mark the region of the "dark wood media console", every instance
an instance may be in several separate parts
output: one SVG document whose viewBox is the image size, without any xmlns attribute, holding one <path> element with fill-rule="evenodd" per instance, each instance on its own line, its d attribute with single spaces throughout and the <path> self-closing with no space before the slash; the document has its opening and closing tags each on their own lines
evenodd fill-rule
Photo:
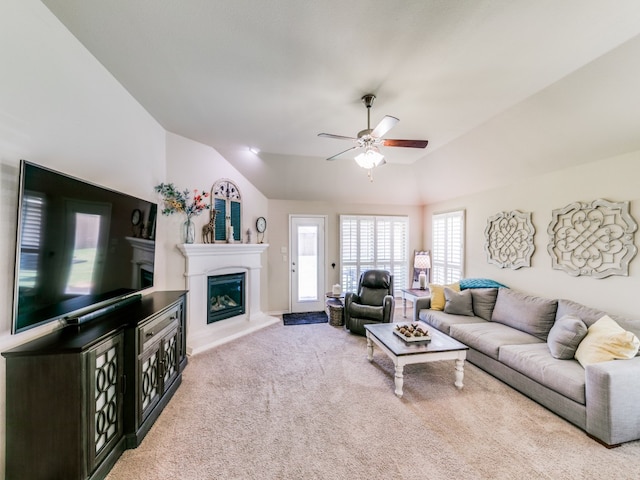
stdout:
<svg viewBox="0 0 640 480">
<path fill-rule="evenodd" d="M 2 353 L 6 360 L 6 479 L 103 479 L 125 449 L 137 447 L 181 383 L 182 372 L 186 365 L 186 291 L 166 291 L 152 293 L 135 302 L 99 317 L 86 324 L 66 327 Z"/>
</svg>

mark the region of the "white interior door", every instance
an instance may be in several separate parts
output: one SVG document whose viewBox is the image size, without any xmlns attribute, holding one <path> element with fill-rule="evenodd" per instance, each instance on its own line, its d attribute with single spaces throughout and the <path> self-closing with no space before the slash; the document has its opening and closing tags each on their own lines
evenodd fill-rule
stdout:
<svg viewBox="0 0 640 480">
<path fill-rule="evenodd" d="M 290 286 L 291 312 L 306 312 L 323 311 L 325 307 L 325 216 L 301 216 L 291 215 L 290 220 Z"/>
</svg>

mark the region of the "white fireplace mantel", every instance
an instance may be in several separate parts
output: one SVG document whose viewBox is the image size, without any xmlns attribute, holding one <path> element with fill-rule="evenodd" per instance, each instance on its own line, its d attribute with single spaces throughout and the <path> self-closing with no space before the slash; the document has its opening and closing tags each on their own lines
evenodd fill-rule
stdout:
<svg viewBox="0 0 640 480">
<path fill-rule="evenodd" d="M 213 244 L 179 244 L 178 248 L 185 258 L 185 268 L 186 288 L 189 292 L 187 306 L 187 353 L 191 355 L 240 337 L 271 324 L 279 322 L 279 318 L 268 316 L 261 311 L 261 280 L 262 256 L 269 244 Z M 207 281 L 209 276 L 244 272 L 246 276 L 246 313 L 229 319 L 207 324 Z"/>
</svg>

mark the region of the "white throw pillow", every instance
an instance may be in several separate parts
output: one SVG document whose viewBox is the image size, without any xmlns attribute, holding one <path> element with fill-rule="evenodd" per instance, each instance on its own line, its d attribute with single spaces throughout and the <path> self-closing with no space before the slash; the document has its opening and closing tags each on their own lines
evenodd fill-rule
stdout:
<svg viewBox="0 0 640 480">
<path fill-rule="evenodd" d="M 588 328 L 587 334 L 579 345 L 575 354 L 575 357 L 580 363 L 584 367 L 590 364 L 608 361 L 616 359 L 629 359 L 634 357 L 638 352 L 640 345 L 640 340 L 632 333 L 625 330 L 621 327 L 612 319 L 607 315 L 605 315 Z"/>
</svg>

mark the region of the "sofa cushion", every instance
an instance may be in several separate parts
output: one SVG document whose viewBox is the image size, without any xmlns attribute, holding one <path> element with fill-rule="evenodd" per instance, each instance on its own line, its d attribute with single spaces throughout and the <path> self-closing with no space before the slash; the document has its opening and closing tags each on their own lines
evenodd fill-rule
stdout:
<svg viewBox="0 0 640 480">
<path fill-rule="evenodd" d="M 544 343 L 539 344 L 517 345 L 506 345 L 500 348 L 499 359 L 504 364 L 537 382 L 583 405 L 585 404 L 585 369 L 575 360 L 561 360 L 553 357 Z"/>
<path fill-rule="evenodd" d="M 498 292 L 498 288 L 475 288 L 471 290 L 473 311 L 475 315 L 485 320 L 490 321 L 495 304 Z"/>
<path fill-rule="evenodd" d="M 584 367 L 590 364 L 603 362 L 618 359 L 628 359 L 634 357 L 638 352 L 640 345 L 640 341 L 637 336 L 630 332 L 625 330 L 612 319 L 606 315 L 589 327 L 587 334 L 578 347 L 575 357 Z"/>
<path fill-rule="evenodd" d="M 536 337 L 527 333 L 496 322 L 481 322 L 483 323 L 460 324 L 452 324 L 450 328 L 450 336 L 470 347 L 498 361 L 499 348 L 505 345 L 540 343 L 544 342 Z"/>
<path fill-rule="evenodd" d="M 457 315 L 474 316 L 474 313 L 472 305 L 472 297 L 470 289 L 458 292 L 445 286 L 444 291 L 445 301 L 444 312 Z"/>
<path fill-rule="evenodd" d="M 555 322 L 549 333 L 547 340 L 548 347 L 551 354 L 554 358 L 568 360 L 574 358 L 578 346 L 587 333 L 587 327 L 581 319 L 573 315 L 567 314 Z"/>
<path fill-rule="evenodd" d="M 425 309 L 420 311 L 419 315 L 419 319 L 432 326 L 438 330 L 448 335 L 450 334 L 450 325 L 476 323 L 487 323 L 486 321 L 476 316 L 468 316 L 449 314 L 442 311 L 429 310 Z"/>
<path fill-rule="evenodd" d="M 591 308 L 570 300 L 560 299 L 558 302 L 558 309 L 556 315 L 556 319 L 568 314 L 574 315 L 578 317 L 589 327 L 608 313 L 594 308 Z M 624 329 L 633 333 L 636 337 L 640 338 L 640 320 L 626 318 L 621 316 L 613 315 L 608 315 Z"/>
<path fill-rule="evenodd" d="M 558 300 L 558 305 L 556 315 L 556 319 L 560 319 L 566 315 L 571 315 L 580 318 L 586 325 L 588 327 L 604 316 L 606 313 L 600 310 L 588 307 L 573 301 L 564 299 Z"/>
<path fill-rule="evenodd" d="M 617 324 L 624 329 L 632 333 L 637 337 L 640 338 L 640 320 L 633 319 L 629 319 L 621 316 L 610 315 L 612 319 L 614 319 Z"/>
<path fill-rule="evenodd" d="M 545 340 L 554 322 L 557 308 L 557 301 L 540 297 L 526 295 L 524 293 L 504 288 L 499 288 L 496 303 L 490 320 L 507 325 Z"/>
<path fill-rule="evenodd" d="M 449 285 L 429 284 L 429 288 L 431 300 L 431 304 L 430 308 L 434 310 L 444 310 L 445 302 L 444 292 L 444 288 L 447 287 L 455 291 L 460 291 L 459 283 L 454 283 Z"/>
</svg>

